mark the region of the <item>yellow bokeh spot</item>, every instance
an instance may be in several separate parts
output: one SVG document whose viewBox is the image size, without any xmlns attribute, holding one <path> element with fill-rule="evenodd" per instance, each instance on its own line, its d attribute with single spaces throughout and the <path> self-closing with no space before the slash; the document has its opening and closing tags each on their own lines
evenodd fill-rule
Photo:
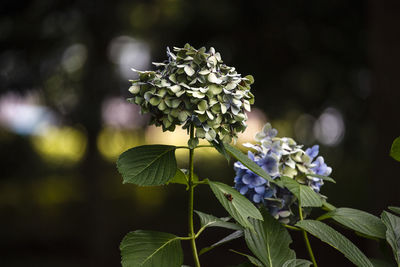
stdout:
<svg viewBox="0 0 400 267">
<path fill-rule="evenodd" d="M 47 129 L 41 135 L 33 136 L 31 140 L 34 148 L 39 155 L 46 161 L 57 164 L 73 164 L 78 162 L 82 159 L 85 154 L 87 143 L 87 138 L 84 132 L 76 128 L 66 126 L 64 127 L 51 127 Z"/>
<path fill-rule="evenodd" d="M 261 131 L 266 122 L 266 117 L 262 111 L 256 108 L 255 108 L 251 111 L 253 112 L 248 113 L 248 121 L 246 122 L 247 126 L 246 130 L 242 133 L 238 133 L 238 144 L 248 143 L 246 142 L 254 143 L 254 139 L 256 134 Z"/>
<path fill-rule="evenodd" d="M 187 141 L 189 138 L 189 134 L 188 136 L 187 131 L 177 127 L 174 131 L 174 132 L 169 131 L 163 132 L 161 127 L 157 127 L 153 125 L 154 126 L 149 126 L 146 131 L 146 143 L 153 144 L 162 144 L 180 146 L 185 146 L 187 145 Z"/>
<path fill-rule="evenodd" d="M 151 126 L 147 128 L 146 135 L 146 144 L 162 144 L 180 146 L 187 146 L 189 137 L 187 130 L 180 128 L 176 128 L 173 133 L 169 131 L 163 132 L 161 127 Z M 201 157 L 212 160 L 219 158 L 224 159 L 219 154 L 214 148 L 200 148 L 196 150 L 196 158 Z M 188 159 L 188 149 L 177 149 L 175 153 L 178 161 L 184 161 Z M 204 139 L 199 139 L 199 145 L 211 145 Z"/>
<path fill-rule="evenodd" d="M 120 154 L 128 149 L 143 144 L 142 140 L 140 137 L 140 133 L 126 130 L 121 130 L 110 128 L 103 128 L 99 134 L 97 140 L 97 146 L 100 153 L 106 160 L 113 162 L 117 159 Z"/>
</svg>

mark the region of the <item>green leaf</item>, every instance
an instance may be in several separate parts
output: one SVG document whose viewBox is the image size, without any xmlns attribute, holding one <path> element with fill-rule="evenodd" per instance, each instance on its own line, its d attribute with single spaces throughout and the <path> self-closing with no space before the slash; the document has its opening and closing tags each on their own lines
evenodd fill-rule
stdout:
<svg viewBox="0 0 400 267">
<path fill-rule="evenodd" d="M 137 231 L 131 232 L 126 235 L 122 241 L 120 247 L 122 259 L 122 267 L 154 267 L 165 266 L 166 262 L 170 267 L 180 267 L 183 263 L 183 254 L 179 238 L 176 236 L 168 233 L 138 230 Z"/>
<path fill-rule="evenodd" d="M 332 211 L 332 210 L 336 209 L 336 207 L 326 201 L 326 199 L 324 199 L 323 202 L 323 209 L 328 211 Z"/>
<path fill-rule="evenodd" d="M 289 234 L 285 228 L 264 209 L 261 210 L 264 221 L 250 219 L 255 231 L 250 231 L 245 228 L 245 240 L 248 247 L 259 260 L 267 267 L 280 267 L 288 260 L 295 259 L 295 252 L 288 247 L 292 241 L 292 240 Z"/>
<path fill-rule="evenodd" d="M 323 205 L 323 201 L 320 195 L 317 193 L 311 188 L 309 186 L 303 185 L 299 183 L 293 179 L 289 177 L 283 176 L 281 176 L 280 179 L 285 187 L 297 197 L 300 201 L 302 207 L 320 207 Z"/>
<path fill-rule="evenodd" d="M 145 145 L 129 149 L 121 154 L 117 162 L 117 167 L 123 178 L 123 183 L 131 183 L 144 186 L 157 185 L 161 185 L 166 183 L 176 174 L 177 166 L 175 155 L 176 146 L 160 145 Z"/>
<path fill-rule="evenodd" d="M 382 220 L 386 227 L 387 228 L 386 233 L 386 239 L 389 244 L 392 248 L 394 256 L 395 259 L 399 267 L 400 265 L 400 217 L 394 215 L 388 212 L 384 211 L 381 215 Z"/>
<path fill-rule="evenodd" d="M 221 155 L 225 157 L 225 158 L 228 162 L 229 164 L 230 160 L 230 157 L 225 148 L 225 147 L 224 143 L 220 140 L 217 140 L 218 142 L 213 141 L 209 143 L 221 154 Z"/>
<path fill-rule="evenodd" d="M 206 247 L 200 250 L 199 255 L 201 255 L 221 245 L 236 239 L 242 237 L 243 235 L 243 231 L 241 230 L 237 230 L 239 231 L 236 231 L 222 239 L 208 247 Z"/>
<path fill-rule="evenodd" d="M 167 182 L 167 184 L 171 183 L 182 184 L 187 186 L 188 185 L 188 181 L 186 176 L 178 167 L 175 176 Z"/>
<path fill-rule="evenodd" d="M 304 230 L 320 239 L 324 242 L 330 245 L 345 255 L 351 262 L 357 266 L 364 267 L 373 267 L 372 263 L 369 260 L 351 241 L 341 234 L 329 226 L 321 222 L 312 220 L 303 220 L 296 223 L 296 225 Z"/>
<path fill-rule="evenodd" d="M 242 263 L 238 265 L 232 266 L 229 267 L 254 267 L 254 265 L 249 262 L 244 262 L 246 263 Z"/>
<path fill-rule="evenodd" d="M 247 218 L 249 217 L 258 219 L 262 220 L 262 216 L 259 211 L 247 198 L 242 195 L 235 189 L 223 183 L 210 181 L 208 179 L 208 183 L 211 189 L 219 201 L 229 214 L 240 224 L 245 228 L 252 227 L 250 223 Z"/>
<path fill-rule="evenodd" d="M 389 205 L 388 209 L 397 214 L 400 215 L 400 207 L 390 206 Z"/>
<path fill-rule="evenodd" d="M 172 178 L 166 183 L 167 185 L 171 183 L 181 184 L 186 185 L 186 190 L 188 190 L 188 179 L 189 181 L 188 174 L 188 170 L 186 169 L 178 169 L 177 167 L 177 171 L 174 177 Z M 198 182 L 199 180 L 199 178 L 196 173 L 193 173 L 193 182 Z"/>
<path fill-rule="evenodd" d="M 201 211 L 195 211 L 199 217 L 200 218 L 201 228 L 214 227 L 220 227 L 235 230 L 241 230 L 244 229 L 240 226 L 234 223 L 229 222 L 227 221 L 231 218 L 218 218 L 212 215 L 200 212 Z"/>
<path fill-rule="evenodd" d="M 351 229 L 361 233 L 365 235 L 377 238 L 385 239 L 385 233 L 386 229 L 384 225 L 379 218 L 373 215 L 366 212 L 355 209 L 349 208 L 338 208 L 325 214 L 320 217 L 319 220 L 330 218 L 343 225 Z"/>
<path fill-rule="evenodd" d="M 385 260 L 373 258 L 370 258 L 370 260 L 374 267 L 396 267 L 396 265 L 394 263 L 390 262 L 388 262 Z"/>
<path fill-rule="evenodd" d="M 277 181 L 275 181 L 259 166 L 253 161 L 250 159 L 244 154 L 241 151 L 234 147 L 229 144 L 225 144 L 225 149 L 235 158 L 239 161 L 245 166 L 253 172 L 259 176 L 263 178 L 272 183 L 277 184 L 279 185 Z"/>
<path fill-rule="evenodd" d="M 400 136 L 396 138 L 393 143 L 391 147 L 390 156 L 395 159 L 395 160 L 400 161 Z"/>
<path fill-rule="evenodd" d="M 320 179 L 334 183 L 336 183 L 336 182 L 333 178 L 326 176 L 315 174 L 307 173 L 309 174 L 304 174 L 307 176 L 320 178 Z"/>
<path fill-rule="evenodd" d="M 307 260 L 301 259 L 294 259 L 286 261 L 282 267 L 307 267 L 311 266 L 312 262 L 311 262 Z"/>
<path fill-rule="evenodd" d="M 264 267 L 264 265 L 256 258 L 250 255 L 230 249 L 230 251 L 243 256 L 247 257 L 250 262 L 254 265 L 258 267 Z"/>
</svg>

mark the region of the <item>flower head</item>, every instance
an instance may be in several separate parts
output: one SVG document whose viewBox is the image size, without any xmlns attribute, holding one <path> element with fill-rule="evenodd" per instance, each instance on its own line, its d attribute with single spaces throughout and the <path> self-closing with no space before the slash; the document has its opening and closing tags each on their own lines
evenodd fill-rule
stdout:
<svg viewBox="0 0 400 267">
<path fill-rule="evenodd" d="M 140 105 L 142 113 L 151 113 L 151 124 L 162 126 L 163 130 L 173 131 L 177 125 L 186 128 L 193 124 L 196 129 L 196 137 L 214 141 L 222 140 L 229 143 L 232 138 L 236 139 L 239 132 L 243 132 L 246 128 L 247 115 L 245 111 L 250 111 L 250 105 L 254 103 L 254 97 L 250 90 L 250 86 L 254 81 L 252 76 L 243 77 L 237 73 L 234 67 L 224 65 L 220 54 L 211 47 L 207 53 L 204 47 L 197 50 L 188 44 L 182 48 L 174 47 L 173 53 L 167 48 L 168 60 L 162 63 L 152 63 L 159 68 L 155 71 L 136 71 L 139 75 L 139 79 L 131 81 L 132 85 L 129 90 L 135 96 L 127 100 Z"/>
<path fill-rule="evenodd" d="M 319 146 L 317 145 L 312 146 L 314 147 L 308 148 L 306 149 L 305 152 L 310 158 L 311 160 L 315 158 L 319 153 Z"/>
<path fill-rule="evenodd" d="M 252 149 L 256 152 L 248 152 L 248 157 L 268 173 L 272 179 L 276 179 L 282 176 L 286 176 L 312 188 L 318 194 L 323 183 L 323 179 L 306 175 L 308 174 L 316 174 L 326 176 L 330 174 L 332 170 L 324 161 L 323 156 L 318 156 L 319 152 L 319 146 L 315 145 L 305 150 L 291 138 L 283 137 L 281 138 L 277 137 L 277 130 L 272 128 L 270 124 L 266 124 L 261 132 L 257 133 L 255 138 L 257 142 L 255 145 L 248 143 L 243 145 Z M 286 188 L 282 188 L 270 183 L 252 172 L 239 162 L 235 162 L 235 166 L 236 176 L 234 180 L 236 189 L 256 204 L 261 204 L 265 206 L 273 216 L 285 223 L 294 223 L 297 219 L 296 211 L 298 203 L 296 197 Z"/>
</svg>

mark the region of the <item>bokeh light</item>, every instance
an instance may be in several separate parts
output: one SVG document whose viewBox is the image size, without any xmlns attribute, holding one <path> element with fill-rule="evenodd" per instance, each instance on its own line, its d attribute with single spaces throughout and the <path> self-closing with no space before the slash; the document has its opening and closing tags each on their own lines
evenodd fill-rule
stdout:
<svg viewBox="0 0 400 267">
<path fill-rule="evenodd" d="M 81 69 L 85 62 L 87 57 L 87 47 L 82 44 L 77 43 L 70 46 L 64 51 L 61 64 L 64 70 L 68 72 L 68 73 L 72 73 L 80 69 Z"/>
<path fill-rule="evenodd" d="M 37 153 L 41 156 L 43 160 L 52 164 L 63 165 L 69 165 L 77 163 L 82 160 L 86 152 L 87 140 L 85 132 L 81 129 L 77 127 L 61 126 L 63 127 L 49 127 L 44 131 L 42 131 L 40 135 L 32 136 L 31 140 L 33 147 Z"/>
<path fill-rule="evenodd" d="M 179 127 L 176 128 L 174 132 L 167 131 L 163 132 L 161 128 L 153 126 L 149 126 L 146 130 L 145 135 L 145 142 L 148 144 L 165 144 L 179 146 L 187 146 L 187 142 L 189 138 L 187 131 Z M 187 154 L 188 156 L 186 149 L 178 149 L 175 153 L 178 160 L 186 160 Z M 201 144 L 206 144 L 205 142 L 201 141 Z M 197 155 L 197 151 L 201 151 L 197 149 L 196 153 Z"/>
<path fill-rule="evenodd" d="M 55 116 L 49 108 L 39 105 L 36 92 L 32 92 L 23 96 L 12 92 L 8 92 L 0 97 L 0 126 L 4 127 L 13 132 L 18 134 L 25 135 L 36 134 L 42 131 L 51 125 L 55 123 Z"/>
<path fill-rule="evenodd" d="M 254 138 L 257 132 L 260 132 L 267 120 L 266 116 L 263 111 L 257 108 L 252 108 L 251 112 L 246 113 L 248 114 L 247 127 L 245 131 L 246 132 L 240 133 L 238 135 L 238 143 L 241 144 L 248 142 L 254 142 Z"/>
<path fill-rule="evenodd" d="M 102 106 L 102 121 L 105 126 L 114 128 L 119 129 L 139 129 L 143 127 L 147 124 L 148 120 L 148 116 L 143 116 L 140 112 L 140 108 L 136 105 L 129 103 L 124 99 L 120 97 L 113 97 L 104 99 Z"/>
<path fill-rule="evenodd" d="M 149 45 L 145 42 L 134 38 L 129 36 L 118 36 L 111 40 L 109 47 L 109 60 L 118 66 L 118 72 L 123 80 L 127 80 L 136 78 L 135 73 L 131 71 L 131 68 L 142 70 L 148 69 L 150 64 L 151 58 L 150 53 L 150 49 Z"/>
<path fill-rule="evenodd" d="M 330 146 L 335 146 L 339 144 L 343 138 L 345 131 L 345 127 L 342 114 L 339 110 L 335 108 L 330 107 L 325 109 L 316 122 L 314 126 L 314 134 L 319 142 L 325 145 Z"/>
<path fill-rule="evenodd" d="M 111 162 L 115 161 L 121 153 L 128 149 L 139 145 L 143 143 L 143 139 L 141 136 L 140 132 L 128 130 L 121 130 L 109 127 L 104 127 L 100 132 L 97 138 L 97 147 L 99 151 L 103 158 Z"/>
<path fill-rule="evenodd" d="M 145 135 L 145 142 L 148 144 L 166 144 L 178 146 L 187 146 L 189 137 L 187 131 L 181 128 L 177 127 L 174 132 L 168 132 L 170 131 L 163 132 L 160 127 L 151 126 L 147 128 Z M 195 160 L 204 160 L 208 161 L 219 160 L 223 160 L 223 157 L 213 148 L 204 147 L 202 148 L 196 149 L 196 153 Z M 188 149 L 177 149 L 175 153 L 178 161 L 186 162 L 188 158 Z M 199 145 L 211 145 L 204 139 L 199 139 Z"/>
</svg>

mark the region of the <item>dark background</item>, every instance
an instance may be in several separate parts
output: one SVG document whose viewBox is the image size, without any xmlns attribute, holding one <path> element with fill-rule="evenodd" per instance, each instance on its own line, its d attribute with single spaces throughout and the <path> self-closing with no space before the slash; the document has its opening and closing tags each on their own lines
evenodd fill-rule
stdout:
<svg viewBox="0 0 400 267">
<path fill-rule="evenodd" d="M 400 133 L 399 111 L 400 97 L 400 1 L 356 1 L 338 0 L 316 1 L 194 1 L 172 0 L 136 1 L 53 1 L 47 0 L 25 1 L 1 0 L 0 8 L 0 266 L 119 266 L 119 242 L 128 231 L 139 229 L 156 230 L 186 235 L 186 191 L 180 186 L 141 188 L 122 184 L 114 163 L 119 153 L 137 144 L 168 142 L 165 135 L 146 128 L 146 117 L 139 117 L 136 107 L 124 103 L 129 86 L 130 68 L 151 69 L 150 61 L 164 61 L 166 46 L 182 46 L 187 42 L 196 47 L 214 46 L 228 65 L 235 66 L 240 73 L 254 75 L 256 82 L 252 88 L 256 98 L 253 129 L 268 120 L 284 135 L 292 136 L 307 146 L 318 143 L 327 163 L 332 167 L 337 184 L 326 184 L 322 191 L 333 205 L 363 209 L 377 215 L 389 205 L 399 205 L 400 165 L 388 156 L 391 143 Z M 200 177 L 208 177 L 232 184 L 233 170 L 216 153 L 198 153 L 196 171 Z M 230 247 L 246 252 L 244 242 L 240 241 L 219 248 L 200 257 L 204 266 L 227 266 L 243 262 L 244 258 L 227 251 Z M 312 238 L 312 242 L 320 266 L 351 266 L 350 262 L 332 248 Z M 227 216 L 207 188 L 200 188 L 196 194 L 196 209 L 221 216 Z M 200 249 L 230 233 L 220 229 L 210 229 L 197 241 Z M 376 244 L 346 233 L 370 257 L 381 257 Z M 308 258 L 300 235 L 292 234 L 298 258 Z M 184 243 L 185 264 L 192 264 L 188 244 Z"/>
</svg>

